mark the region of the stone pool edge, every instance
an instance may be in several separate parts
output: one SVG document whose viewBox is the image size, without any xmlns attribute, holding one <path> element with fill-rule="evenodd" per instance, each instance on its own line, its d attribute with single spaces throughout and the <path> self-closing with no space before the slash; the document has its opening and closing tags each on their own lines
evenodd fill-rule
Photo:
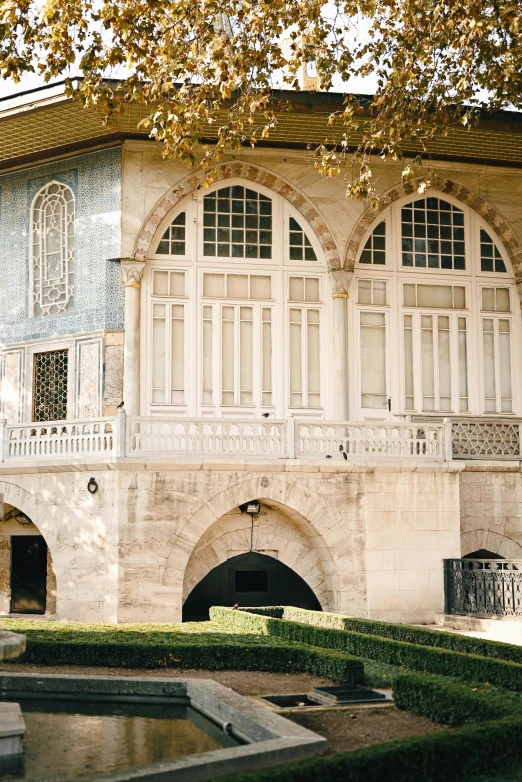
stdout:
<svg viewBox="0 0 522 782">
<path fill-rule="evenodd" d="M 249 770 L 265 768 L 282 763 L 308 758 L 327 750 L 327 742 L 323 737 L 286 719 L 255 700 L 250 699 L 210 679 L 170 679 L 165 678 L 135 679 L 127 677 L 96 677 L 76 675 L 1 673 L 0 678 L 0 696 L 21 699 L 28 697 L 82 699 L 120 702 L 153 699 L 157 702 L 188 703 L 196 710 L 220 724 L 229 723 L 231 735 L 246 738 L 251 742 L 237 747 L 220 749 L 138 767 L 82 777 L 87 782 L 123 782 L 127 780 L 146 780 L 152 782 L 166 782 L 175 776 L 176 782 L 199 782 Z"/>
</svg>

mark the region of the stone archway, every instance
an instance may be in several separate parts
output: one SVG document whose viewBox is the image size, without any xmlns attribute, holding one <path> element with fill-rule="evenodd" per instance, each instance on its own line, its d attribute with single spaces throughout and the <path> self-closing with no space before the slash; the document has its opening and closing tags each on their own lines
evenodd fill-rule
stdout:
<svg viewBox="0 0 522 782">
<path fill-rule="evenodd" d="M 478 529 L 462 533 L 461 538 L 461 553 L 462 557 L 476 551 L 485 550 L 493 552 L 505 559 L 512 560 L 522 560 L 522 545 L 516 541 L 502 534 L 486 529 Z"/>
<path fill-rule="evenodd" d="M 301 213 L 315 233 L 324 253 L 326 263 L 330 272 L 341 268 L 341 257 L 336 241 L 325 220 L 311 200 L 295 187 L 281 177 L 270 171 L 259 166 L 239 161 L 232 161 L 217 165 L 211 169 L 200 168 L 176 184 L 157 202 L 146 219 L 137 237 L 134 249 L 134 261 L 144 262 L 149 254 L 150 246 L 159 225 L 163 219 L 176 205 L 183 198 L 204 186 L 205 181 L 217 182 L 237 178 L 262 185 L 285 198 Z"/>
<path fill-rule="evenodd" d="M 45 613 L 53 616 L 56 612 L 57 584 L 52 552 L 55 548 L 56 542 L 55 532 L 49 522 L 45 510 L 30 493 L 16 484 L 0 481 L 0 492 L 4 500 L 4 519 L 0 527 L 0 612 L 7 614 L 11 609 L 11 577 L 12 559 L 11 548 L 14 543 L 13 536 L 18 543 L 36 538 L 34 545 L 38 545 L 38 540 L 43 539 L 44 554 L 45 581 L 42 585 L 42 593 L 45 598 Z"/>
<path fill-rule="evenodd" d="M 255 498 L 263 505 L 284 513 L 286 519 L 285 524 L 295 524 L 307 537 L 321 564 L 325 586 L 321 587 L 323 598 L 318 593 L 323 609 L 361 615 L 366 611 L 366 592 L 363 550 L 363 532 L 359 533 L 347 526 L 340 511 L 333 503 L 327 503 L 313 491 L 288 478 L 260 473 L 240 479 L 218 492 L 214 491 L 201 499 L 185 519 L 175 535 L 168 542 L 168 553 L 162 577 L 162 585 L 183 589 L 187 566 L 194 551 L 198 559 L 198 544 L 214 524 L 246 502 Z M 193 581 L 204 576 L 218 560 L 218 556 L 211 555 L 207 563 L 199 556 L 198 572 L 187 576 L 186 588 Z M 307 580 L 306 563 L 297 557 L 284 563 L 296 565 L 296 572 Z M 222 562 L 226 557 L 226 546 L 220 555 Z M 204 537 L 201 551 L 206 546 Z"/>
<path fill-rule="evenodd" d="M 265 500 L 262 504 L 260 514 L 253 519 L 236 507 L 215 521 L 201 537 L 191 554 L 185 569 L 183 585 L 183 602 L 203 578 L 215 568 L 233 558 L 251 552 L 261 554 L 275 559 L 299 575 L 311 588 L 324 610 L 329 610 L 333 597 L 327 572 L 329 563 L 324 561 L 326 553 L 318 543 L 317 536 L 309 534 L 307 522 L 301 515 L 279 503 Z"/>
<path fill-rule="evenodd" d="M 468 187 L 448 178 L 440 178 L 432 183 L 429 190 L 451 196 L 477 212 L 492 229 L 504 246 L 512 264 L 517 285 L 522 283 L 522 247 L 514 232 L 495 207 Z M 405 196 L 410 195 L 422 197 L 417 191 L 418 179 L 394 186 L 382 195 L 377 209 L 369 207 L 365 210 L 354 226 L 347 243 L 343 263 L 344 268 L 353 271 L 357 255 L 362 241 L 366 233 L 381 213 L 394 203 Z"/>
</svg>

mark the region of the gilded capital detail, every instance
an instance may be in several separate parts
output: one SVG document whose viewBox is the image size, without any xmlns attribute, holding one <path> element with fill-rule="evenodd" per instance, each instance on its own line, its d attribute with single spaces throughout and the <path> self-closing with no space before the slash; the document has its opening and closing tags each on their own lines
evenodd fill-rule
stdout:
<svg viewBox="0 0 522 782">
<path fill-rule="evenodd" d="M 342 298 L 349 299 L 349 287 L 354 274 L 353 270 L 339 269 L 341 270 L 330 271 L 329 274 L 330 280 L 332 287 L 332 298 Z"/>
<path fill-rule="evenodd" d="M 137 262 L 131 259 L 121 259 L 120 263 L 121 273 L 121 282 L 127 287 L 141 287 L 141 280 L 145 266 L 145 262 Z"/>
</svg>

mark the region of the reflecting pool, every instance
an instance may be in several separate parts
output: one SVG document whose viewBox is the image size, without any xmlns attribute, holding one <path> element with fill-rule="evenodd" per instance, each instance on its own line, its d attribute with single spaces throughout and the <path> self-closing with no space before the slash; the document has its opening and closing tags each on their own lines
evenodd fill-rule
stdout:
<svg viewBox="0 0 522 782">
<path fill-rule="evenodd" d="M 112 703 L 29 699 L 19 700 L 26 726 L 23 756 L 8 767 L 0 767 L 0 777 L 4 780 L 38 780 L 38 782 L 77 779 L 91 775 L 168 760 L 227 747 L 238 747 L 238 742 L 223 732 L 220 728 L 187 705 L 144 703 Z"/>
</svg>

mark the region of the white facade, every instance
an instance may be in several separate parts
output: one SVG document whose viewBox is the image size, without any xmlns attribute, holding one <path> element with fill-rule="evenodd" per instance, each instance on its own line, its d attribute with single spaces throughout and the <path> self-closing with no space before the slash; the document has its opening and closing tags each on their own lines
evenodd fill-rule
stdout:
<svg viewBox="0 0 522 782">
<path fill-rule="evenodd" d="M 121 210 L 118 231 L 121 278 L 124 287 L 125 329 L 97 328 L 5 343 L 2 352 L 2 455 L 0 481 L 9 518 L 0 535 L 2 613 L 13 611 L 9 566 L 13 535 L 44 535 L 56 577 L 56 616 L 89 621 L 179 621 L 184 600 L 215 567 L 253 550 L 288 566 L 304 580 L 324 609 L 381 619 L 429 623 L 444 604 L 442 561 L 481 549 L 517 559 L 522 543 L 522 517 L 517 510 L 520 493 L 520 312 L 517 232 L 522 226 L 515 171 L 505 168 L 490 174 L 463 162 L 441 172 L 439 187 L 419 195 L 398 184 L 398 167 L 380 168 L 384 207 L 378 213 L 343 198 L 343 182 L 322 180 L 302 153 L 283 151 L 246 152 L 216 168 L 214 183 L 204 188 L 205 171 L 190 172 L 161 157 L 159 145 L 129 140 L 122 148 Z M 47 279 L 55 279 L 56 301 L 73 260 L 70 227 L 57 238 L 51 225 L 28 280 L 27 302 L 35 298 L 34 268 L 46 268 Z M 254 522 L 238 506 L 258 498 L 262 510 Z M 47 420 L 41 415 L 45 405 L 67 412 Z M 69 286 L 71 306 L 82 308 L 74 285 Z M 76 240 L 88 230 L 76 220 Z M 97 481 L 94 493 L 87 489 L 90 477 Z M 31 523 L 22 528 L 18 511 Z"/>
</svg>

